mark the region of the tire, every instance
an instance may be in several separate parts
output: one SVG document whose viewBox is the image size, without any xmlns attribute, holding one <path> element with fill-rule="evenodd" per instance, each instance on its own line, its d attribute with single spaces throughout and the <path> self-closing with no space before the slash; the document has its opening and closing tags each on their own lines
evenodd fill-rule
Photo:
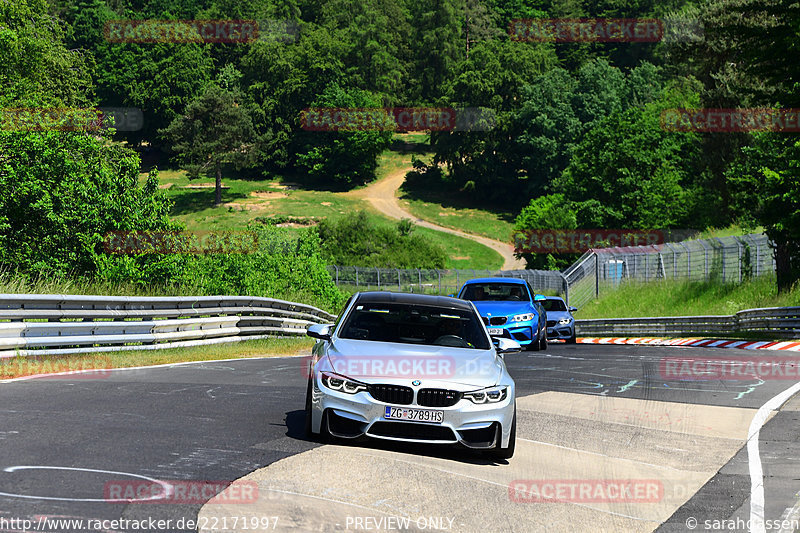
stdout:
<svg viewBox="0 0 800 533">
<path fill-rule="evenodd" d="M 546 334 L 546 329 L 544 333 L 545 334 L 540 335 L 539 346 L 541 351 L 542 350 L 546 350 L 548 346 L 548 344 Z"/>
<path fill-rule="evenodd" d="M 566 344 L 576 344 L 576 333 L 574 330 L 573 333 L 571 337 L 570 337 L 565 340 Z"/>
<path fill-rule="evenodd" d="M 517 415 L 515 403 L 514 412 L 514 417 L 512 422 L 510 439 L 509 440 L 509 446 L 506 448 L 501 448 L 502 440 L 501 438 L 496 447 L 489 452 L 493 459 L 507 460 L 512 458 L 515 452 L 516 434 L 516 419 Z"/>
<path fill-rule="evenodd" d="M 537 339 L 537 340 L 530 343 L 526 346 L 526 349 L 530 351 L 539 351 L 540 349 L 541 343 L 540 339 Z"/>
<path fill-rule="evenodd" d="M 306 393 L 305 408 L 305 434 L 306 438 L 310 439 L 315 440 L 320 436 L 312 432 L 312 411 L 311 407 L 312 387 L 312 381 L 313 380 L 309 379 Z"/>
</svg>

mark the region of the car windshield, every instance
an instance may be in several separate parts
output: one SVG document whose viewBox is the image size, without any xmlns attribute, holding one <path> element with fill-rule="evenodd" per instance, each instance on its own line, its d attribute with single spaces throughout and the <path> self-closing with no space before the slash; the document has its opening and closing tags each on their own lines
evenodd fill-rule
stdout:
<svg viewBox="0 0 800 533">
<path fill-rule="evenodd" d="M 530 301 L 528 290 L 524 285 L 507 283 L 471 283 L 464 288 L 460 297 L 463 299 L 474 301 Z"/>
<path fill-rule="evenodd" d="M 563 300 L 559 299 L 547 299 L 540 302 L 546 311 L 567 311 L 566 305 L 564 304 Z"/>
<path fill-rule="evenodd" d="M 488 350 L 490 346 L 483 324 L 473 312 L 431 306 L 383 303 L 357 304 L 340 329 L 339 338 L 413 344 L 445 346 Z"/>
</svg>

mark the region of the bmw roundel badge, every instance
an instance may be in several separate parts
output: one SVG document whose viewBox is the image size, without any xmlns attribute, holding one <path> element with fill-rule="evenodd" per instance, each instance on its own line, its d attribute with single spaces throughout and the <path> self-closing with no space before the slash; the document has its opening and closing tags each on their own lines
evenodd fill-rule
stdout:
<svg viewBox="0 0 800 533">
<path fill-rule="evenodd" d="M 421 381 L 419 380 L 414 380 L 413 382 L 412 380 L 412 385 L 415 386 L 419 386 L 421 383 Z"/>
</svg>

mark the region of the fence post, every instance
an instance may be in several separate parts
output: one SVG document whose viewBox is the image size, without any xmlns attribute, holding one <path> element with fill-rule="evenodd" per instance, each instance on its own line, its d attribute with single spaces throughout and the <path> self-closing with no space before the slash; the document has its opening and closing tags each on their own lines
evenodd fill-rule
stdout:
<svg viewBox="0 0 800 533">
<path fill-rule="evenodd" d="M 336 273 L 336 283 L 335 281 L 337 288 L 339 285 L 339 271 L 338 266 L 334 265 L 334 266 Z"/>
<path fill-rule="evenodd" d="M 401 278 L 401 276 L 400 269 L 396 269 L 398 277 L 398 288 L 401 292 L 402 291 Z"/>
<path fill-rule="evenodd" d="M 358 271 L 358 267 L 355 267 L 356 281 L 356 286 L 358 289 L 359 285 L 359 280 Z"/>
<path fill-rule="evenodd" d="M 380 288 L 380 274 L 379 269 L 380 268 L 376 267 L 377 279 L 377 286 L 379 290 Z"/>
<path fill-rule="evenodd" d="M 441 271 L 438 269 L 436 269 L 436 270 L 438 277 L 438 294 L 441 295 Z"/>
<path fill-rule="evenodd" d="M 421 273 L 421 269 L 419 268 L 417 268 L 418 274 L 418 287 L 420 291 L 420 294 L 422 291 L 422 286 Z"/>
<path fill-rule="evenodd" d="M 569 283 L 567 278 L 565 274 L 561 273 L 560 274 L 563 279 L 564 288 L 565 300 L 568 307 L 569 305 Z"/>
<path fill-rule="evenodd" d="M 599 257 L 597 253 L 593 252 L 594 253 L 595 263 L 595 297 L 598 298 L 599 296 Z"/>
</svg>

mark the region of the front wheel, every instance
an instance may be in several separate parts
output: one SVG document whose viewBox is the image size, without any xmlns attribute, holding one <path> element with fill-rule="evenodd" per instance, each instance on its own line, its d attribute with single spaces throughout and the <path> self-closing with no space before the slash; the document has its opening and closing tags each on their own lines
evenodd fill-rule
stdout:
<svg viewBox="0 0 800 533">
<path fill-rule="evenodd" d="M 506 460 L 512 458 L 515 452 L 516 434 L 516 405 L 515 403 L 514 414 L 511 429 L 511 431 L 508 448 L 502 448 L 502 434 L 495 448 L 491 450 L 491 456 L 496 459 Z"/>
<path fill-rule="evenodd" d="M 312 428 L 312 409 L 311 405 L 312 389 L 312 381 L 313 380 L 309 379 L 307 388 L 305 404 L 305 434 L 306 438 L 311 439 L 318 438 L 319 434 L 313 433 Z"/>
<path fill-rule="evenodd" d="M 540 335 L 539 345 L 540 343 L 540 349 L 542 350 L 546 350 L 548 346 L 546 334 L 546 331 Z"/>
<path fill-rule="evenodd" d="M 576 342 L 576 333 L 574 330 L 573 333 L 571 337 L 567 338 L 565 342 L 568 344 L 575 344 Z"/>
</svg>

